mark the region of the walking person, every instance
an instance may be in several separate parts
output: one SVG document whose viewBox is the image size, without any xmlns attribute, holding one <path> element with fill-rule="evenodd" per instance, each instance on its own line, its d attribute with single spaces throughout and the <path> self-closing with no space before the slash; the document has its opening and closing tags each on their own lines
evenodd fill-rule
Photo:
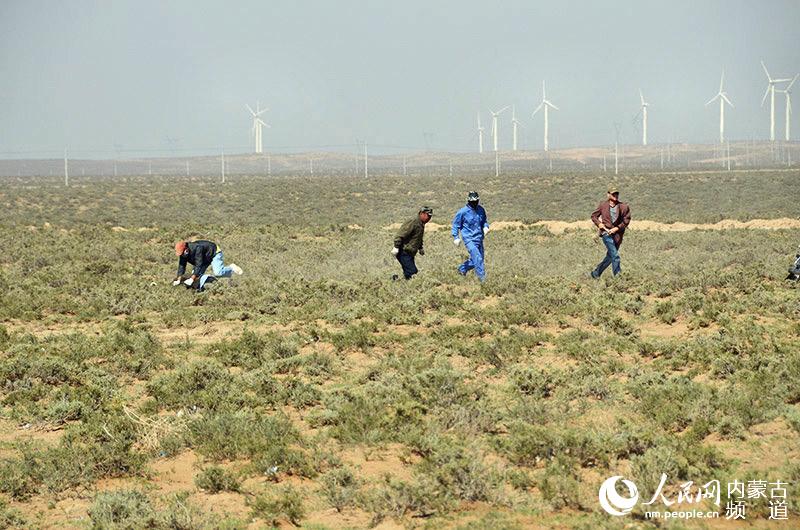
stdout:
<svg viewBox="0 0 800 530">
<path fill-rule="evenodd" d="M 175 245 L 175 253 L 179 260 L 177 275 L 171 285 L 177 286 L 182 283 L 190 288 L 195 286 L 198 290 L 202 290 L 206 283 L 216 278 L 230 277 L 234 274 L 241 275 L 244 271 L 235 264 L 225 265 L 223 252 L 213 242 L 206 240 L 200 240 L 192 242 L 178 241 Z M 193 270 L 190 277 L 183 279 L 188 264 L 193 264 Z M 213 272 L 213 276 L 206 274 L 206 270 L 210 266 Z"/>
<path fill-rule="evenodd" d="M 599 204 L 597 208 L 591 215 L 591 220 L 598 228 L 601 239 L 607 251 L 606 256 L 590 274 L 592 278 L 598 279 L 610 264 L 614 276 L 620 274 L 621 268 L 619 250 L 625 231 L 629 224 L 631 219 L 629 206 L 619 200 L 619 191 L 616 186 L 610 185 L 607 191 L 607 199 Z"/>
<path fill-rule="evenodd" d="M 402 224 L 395 237 L 392 252 L 402 267 L 403 276 L 406 280 L 410 280 L 418 271 L 415 262 L 415 257 L 417 253 L 424 256 L 424 235 L 425 225 L 431 220 L 434 210 L 426 205 L 419 209 L 418 215 Z M 393 275 L 393 280 L 399 279 L 399 275 Z"/>
<path fill-rule="evenodd" d="M 455 214 L 452 224 L 452 234 L 454 246 L 458 247 L 462 240 L 469 255 L 468 259 L 458 267 L 458 272 L 464 276 L 470 271 L 474 269 L 476 275 L 481 282 L 485 281 L 484 239 L 489 229 L 489 225 L 484 207 L 479 204 L 480 198 L 477 191 L 471 191 L 468 195 L 466 205 Z"/>
</svg>

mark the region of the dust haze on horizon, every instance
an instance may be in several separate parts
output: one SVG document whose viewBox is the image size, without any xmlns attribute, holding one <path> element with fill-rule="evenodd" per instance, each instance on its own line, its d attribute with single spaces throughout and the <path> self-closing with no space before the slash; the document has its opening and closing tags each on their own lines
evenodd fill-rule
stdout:
<svg viewBox="0 0 800 530">
<path fill-rule="evenodd" d="M 490 110 L 513 104 L 521 124 L 519 149 L 542 150 L 542 115 L 530 116 L 540 101 L 542 80 L 547 80 L 547 96 L 560 110 L 550 114 L 550 148 L 614 144 L 616 122 L 624 143 L 639 143 L 639 89 L 648 101 L 648 139 L 651 144 L 668 142 L 713 143 L 718 137 L 718 106 L 704 104 L 717 93 L 721 71 L 725 69 L 725 90 L 736 108 L 726 110 L 726 136 L 732 140 L 769 139 L 769 102 L 760 107 L 767 81 L 759 61 L 763 59 L 773 77 L 792 77 L 800 71 L 800 1 L 612 2 L 566 2 L 487 1 L 375 3 L 363 1 L 236 2 L 227 4 L 206 1 L 68 2 L 6 0 L 0 6 L 0 158 L 50 157 L 66 148 L 84 157 L 121 152 L 206 154 L 224 145 L 226 152 L 252 152 L 251 118 L 245 104 L 267 106 L 264 151 L 350 150 L 357 141 L 367 141 L 378 152 L 405 150 L 477 151 L 476 114 L 479 110 L 486 132 L 485 147 L 490 150 Z M 500 120 L 500 149 L 511 149 L 511 119 L 509 111 Z M 776 93 L 776 137 L 783 139 L 784 95 Z M 800 135 L 796 117 L 792 119 L 793 135 Z"/>
</svg>

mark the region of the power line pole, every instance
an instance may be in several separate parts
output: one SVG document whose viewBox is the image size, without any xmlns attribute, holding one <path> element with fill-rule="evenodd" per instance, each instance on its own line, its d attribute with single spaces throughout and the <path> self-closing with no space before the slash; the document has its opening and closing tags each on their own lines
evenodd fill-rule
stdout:
<svg viewBox="0 0 800 530">
<path fill-rule="evenodd" d="M 368 178 L 369 174 L 368 173 L 368 154 L 367 143 L 365 140 L 364 145 L 364 174 L 365 178 Z"/>
<path fill-rule="evenodd" d="M 606 159 L 606 155 L 604 152 L 603 157 L 603 170 L 604 174 L 607 170 Z"/>
<path fill-rule="evenodd" d="M 314 160 L 310 158 L 309 161 L 310 171 L 310 175 L 313 176 L 314 174 L 313 161 Z"/>
<path fill-rule="evenodd" d="M 65 147 L 64 152 L 64 169 L 65 183 L 65 187 L 69 187 L 69 178 L 68 163 L 68 159 L 67 150 Z"/>
<path fill-rule="evenodd" d="M 271 156 L 269 153 L 267 156 L 267 170 L 268 176 L 271 176 Z"/>
</svg>

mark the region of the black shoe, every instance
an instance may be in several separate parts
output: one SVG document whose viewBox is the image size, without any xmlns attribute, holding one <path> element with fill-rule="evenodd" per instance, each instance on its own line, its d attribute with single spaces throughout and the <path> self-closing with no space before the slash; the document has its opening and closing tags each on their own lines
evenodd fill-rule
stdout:
<svg viewBox="0 0 800 530">
<path fill-rule="evenodd" d="M 399 276 L 396 274 L 395 273 L 392 277 L 392 281 L 396 281 L 399 280 Z"/>
<path fill-rule="evenodd" d="M 600 278 L 600 276 L 599 275 L 595 275 L 595 272 L 593 271 L 592 270 L 589 274 L 590 278 L 595 280 Z"/>
</svg>

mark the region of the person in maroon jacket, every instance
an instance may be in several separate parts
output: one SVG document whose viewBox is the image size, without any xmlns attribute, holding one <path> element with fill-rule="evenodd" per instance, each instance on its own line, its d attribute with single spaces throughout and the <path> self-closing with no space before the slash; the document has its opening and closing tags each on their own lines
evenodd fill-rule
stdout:
<svg viewBox="0 0 800 530">
<path fill-rule="evenodd" d="M 592 222 L 598 227 L 600 236 L 607 250 L 606 256 L 591 273 L 591 277 L 597 279 L 610 264 L 615 277 L 621 272 L 619 249 L 624 233 L 630 222 L 630 210 L 628 205 L 619 201 L 619 191 L 616 186 L 610 185 L 607 192 L 607 200 L 601 202 L 591 216 Z"/>
</svg>

